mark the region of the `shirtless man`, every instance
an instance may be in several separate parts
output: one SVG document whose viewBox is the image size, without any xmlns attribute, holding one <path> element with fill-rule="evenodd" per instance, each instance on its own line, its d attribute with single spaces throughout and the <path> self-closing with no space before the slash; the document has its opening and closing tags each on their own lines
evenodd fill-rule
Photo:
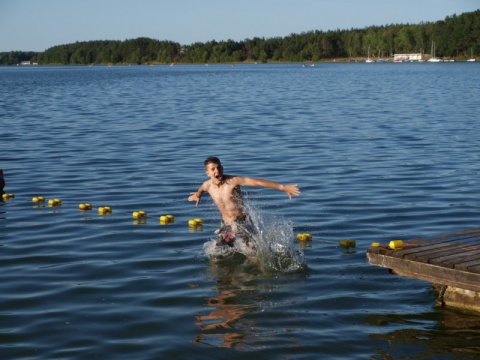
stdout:
<svg viewBox="0 0 480 360">
<path fill-rule="evenodd" d="M 235 239 L 239 237 L 246 241 L 248 246 L 253 246 L 248 242 L 253 228 L 245 211 L 240 186 L 260 186 L 284 191 L 291 200 L 293 194 L 297 196 L 301 193 L 296 184 L 290 185 L 284 185 L 274 182 L 266 180 L 230 175 L 225 175 L 220 160 L 216 157 L 208 157 L 204 163 L 206 174 L 210 179 L 204 182 L 196 192 L 191 193 L 188 200 L 196 202 L 197 207 L 204 192 L 208 192 L 222 214 L 222 226 L 219 231 L 219 237 L 217 245 L 224 245 L 233 246 Z"/>
</svg>

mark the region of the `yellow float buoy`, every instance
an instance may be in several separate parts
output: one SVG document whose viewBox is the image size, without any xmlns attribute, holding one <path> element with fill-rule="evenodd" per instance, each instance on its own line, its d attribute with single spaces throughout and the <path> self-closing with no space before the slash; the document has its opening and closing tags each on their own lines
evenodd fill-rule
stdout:
<svg viewBox="0 0 480 360">
<path fill-rule="evenodd" d="M 203 220 L 200 218 L 195 218 L 194 221 L 198 224 L 196 225 L 201 225 L 203 224 Z"/>
<path fill-rule="evenodd" d="M 300 241 L 311 241 L 312 239 L 312 235 L 310 234 L 304 233 L 306 234 L 301 233 L 303 234 L 297 234 L 297 240 Z"/>
<path fill-rule="evenodd" d="M 147 216 L 147 213 L 144 211 L 135 211 L 132 213 L 132 217 L 135 218 L 142 218 Z"/>
<path fill-rule="evenodd" d="M 341 246 L 346 248 L 355 247 L 356 245 L 356 244 L 355 240 L 349 239 L 344 239 L 339 241 Z"/>
<path fill-rule="evenodd" d="M 391 240 L 389 244 L 389 248 L 394 250 L 398 249 L 402 249 L 403 247 L 403 241 L 401 240 Z"/>
<path fill-rule="evenodd" d="M 378 242 L 372 242 L 371 245 L 371 247 L 379 247 L 380 245 L 380 243 Z"/>
<path fill-rule="evenodd" d="M 160 223 L 165 224 L 170 224 L 174 223 L 174 216 L 169 214 L 168 215 L 164 215 L 160 216 Z"/>
<path fill-rule="evenodd" d="M 83 211 L 87 210 L 87 208 L 86 204 L 79 204 L 79 210 Z"/>
<path fill-rule="evenodd" d="M 39 198 L 37 197 L 33 197 L 32 200 L 32 202 L 39 202 Z"/>
<path fill-rule="evenodd" d="M 48 205 L 52 207 L 55 206 L 61 206 L 61 200 L 57 198 L 56 199 L 52 199 L 48 200 Z"/>
<path fill-rule="evenodd" d="M 188 221 L 188 225 L 192 227 L 194 227 L 198 225 L 201 225 L 199 224 L 193 219 L 192 219 Z"/>
</svg>

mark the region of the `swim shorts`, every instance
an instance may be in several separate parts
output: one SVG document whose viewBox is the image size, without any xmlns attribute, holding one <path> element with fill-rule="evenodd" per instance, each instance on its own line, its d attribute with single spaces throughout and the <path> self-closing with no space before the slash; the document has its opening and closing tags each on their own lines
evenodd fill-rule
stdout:
<svg viewBox="0 0 480 360">
<path fill-rule="evenodd" d="M 221 226 L 216 232 L 218 235 L 217 242 L 217 246 L 228 246 L 233 247 L 235 242 L 240 240 L 251 249 L 255 248 L 253 237 L 255 233 L 255 229 L 251 220 L 251 219 L 245 216 L 234 221 L 222 221 Z"/>
</svg>

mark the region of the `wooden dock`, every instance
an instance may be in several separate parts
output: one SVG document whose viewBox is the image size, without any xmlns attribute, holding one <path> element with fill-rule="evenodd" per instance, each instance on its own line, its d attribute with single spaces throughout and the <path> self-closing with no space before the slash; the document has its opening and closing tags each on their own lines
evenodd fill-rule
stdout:
<svg viewBox="0 0 480 360">
<path fill-rule="evenodd" d="M 394 250 L 390 249 L 388 244 L 376 247 L 372 246 L 367 251 L 368 261 L 372 264 L 387 268 L 392 272 L 399 275 L 428 281 L 434 284 L 439 290 L 438 302 L 444 305 L 480 311 L 480 228 L 466 230 L 419 239 L 403 240 L 403 248 Z"/>
</svg>

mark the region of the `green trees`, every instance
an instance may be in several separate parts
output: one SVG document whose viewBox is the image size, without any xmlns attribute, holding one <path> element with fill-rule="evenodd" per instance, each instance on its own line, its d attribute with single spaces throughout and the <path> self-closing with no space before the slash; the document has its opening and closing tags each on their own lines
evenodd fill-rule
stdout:
<svg viewBox="0 0 480 360">
<path fill-rule="evenodd" d="M 156 63 L 160 64 L 179 63 L 286 62 L 318 61 L 325 59 L 356 57 L 365 57 L 370 49 L 370 57 L 387 57 L 400 52 L 430 52 L 430 45 L 433 40 L 436 44 L 436 55 L 442 57 L 470 57 L 471 53 L 480 54 L 480 10 L 473 12 L 450 16 L 441 21 L 411 25 L 392 24 L 387 26 L 373 26 L 362 29 L 315 31 L 268 39 L 257 37 L 240 41 L 227 40 L 218 42 L 214 40 L 204 43 L 195 43 L 186 46 L 170 41 L 162 41 L 145 38 L 130 39 L 123 41 L 91 41 L 57 46 L 47 49 L 44 53 L 20 52 L 0 53 L 0 65 L 11 65 L 26 61 L 37 61 L 42 64 L 137 64 Z"/>
<path fill-rule="evenodd" d="M 0 65 L 14 65 L 19 64 L 23 61 L 30 61 L 34 63 L 38 62 L 41 57 L 41 53 L 32 52 L 12 51 L 10 52 L 6 52 L 0 53 Z"/>
<path fill-rule="evenodd" d="M 47 64 L 123 64 L 162 63 L 169 63 L 176 60 L 180 56 L 181 48 L 179 44 L 169 41 L 160 41 L 147 38 L 139 38 L 122 41 L 103 41 L 77 42 L 72 44 L 56 46 L 46 50 L 44 54 L 42 63 Z"/>
</svg>

